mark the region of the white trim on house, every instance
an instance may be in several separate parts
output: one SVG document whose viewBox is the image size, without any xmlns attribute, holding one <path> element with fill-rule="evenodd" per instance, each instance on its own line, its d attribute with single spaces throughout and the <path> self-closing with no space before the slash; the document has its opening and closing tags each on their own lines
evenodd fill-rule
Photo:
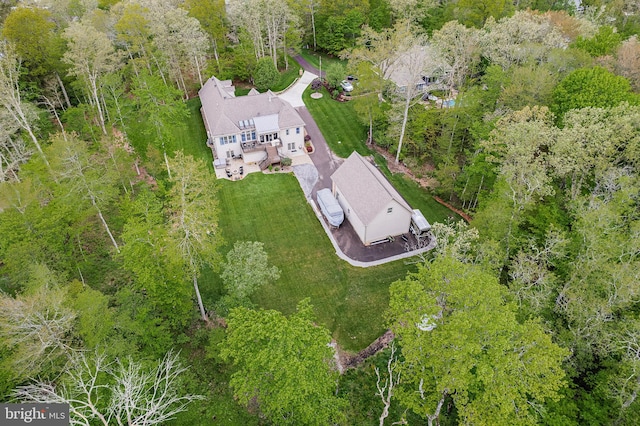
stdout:
<svg viewBox="0 0 640 426">
<path fill-rule="evenodd" d="M 369 245 L 374 242 L 387 238 L 408 233 L 413 211 L 409 205 L 401 196 L 376 167 L 356 152 L 353 152 L 335 172 L 331 177 L 333 184 L 333 193 L 343 209 L 345 216 L 351 224 L 364 245 Z"/>
<path fill-rule="evenodd" d="M 237 97 L 231 81 L 222 81 L 212 76 L 199 91 L 202 106 L 201 111 L 208 137 L 207 144 L 213 151 L 214 158 L 242 158 L 246 164 L 259 162 L 267 156 L 266 146 L 276 146 L 281 157 L 292 157 L 303 154 L 304 138 L 306 134 L 304 121 L 293 107 L 270 91 L 260 94 L 254 89 L 247 96 Z"/>
</svg>

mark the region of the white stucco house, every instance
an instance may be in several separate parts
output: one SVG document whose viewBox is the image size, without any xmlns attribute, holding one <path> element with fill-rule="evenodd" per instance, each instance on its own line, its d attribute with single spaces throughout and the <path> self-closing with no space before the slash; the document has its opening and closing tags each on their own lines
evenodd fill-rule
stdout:
<svg viewBox="0 0 640 426">
<path fill-rule="evenodd" d="M 241 159 L 247 164 L 258 163 L 265 166 L 273 162 L 279 161 L 279 157 L 292 157 L 305 154 L 304 139 L 306 134 L 304 121 L 292 106 L 270 91 L 261 94 L 253 88 L 247 96 L 235 97 L 235 89 L 230 80 L 222 81 L 213 76 L 203 86 L 199 92 L 202 105 L 201 112 L 208 137 L 207 145 L 213 150 L 215 167 L 224 167 L 226 159 Z"/>
<path fill-rule="evenodd" d="M 331 176 L 333 193 L 343 209 L 345 217 L 351 224 L 365 246 L 392 237 L 408 233 L 413 212 L 408 204 L 379 170 L 366 159 L 354 151 Z"/>
</svg>

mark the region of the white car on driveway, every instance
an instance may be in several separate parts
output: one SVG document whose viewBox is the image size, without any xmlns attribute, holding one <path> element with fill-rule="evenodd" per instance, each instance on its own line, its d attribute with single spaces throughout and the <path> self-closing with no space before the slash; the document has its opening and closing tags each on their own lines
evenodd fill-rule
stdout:
<svg viewBox="0 0 640 426">
<path fill-rule="evenodd" d="M 345 92 L 350 92 L 353 90 L 353 86 L 350 82 L 346 80 L 342 80 L 340 84 L 342 88 Z"/>
</svg>

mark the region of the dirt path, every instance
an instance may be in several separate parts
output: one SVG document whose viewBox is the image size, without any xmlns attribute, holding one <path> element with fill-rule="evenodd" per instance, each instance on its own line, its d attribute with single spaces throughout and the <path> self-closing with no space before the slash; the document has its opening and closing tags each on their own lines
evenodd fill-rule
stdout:
<svg viewBox="0 0 640 426">
<path fill-rule="evenodd" d="M 404 174 L 414 181 L 418 183 L 425 188 L 431 189 L 435 187 L 438 182 L 432 178 L 419 178 L 407 167 L 400 161 L 397 165 L 395 162 L 395 158 L 386 150 L 374 144 L 373 144 L 372 148 L 386 159 L 389 170 L 393 173 L 400 173 Z M 461 216 L 466 222 L 470 222 L 472 218 L 470 215 L 455 207 L 437 196 L 432 196 L 436 201 Z"/>
<path fill-rule="evenodd" d="M 388 347 L 395 337 L 391 330 L 388 330 L 373 342 L 366 348 L 355 355 L 351 355 L 344 352 L 335 341 L 331 342 L 330 346 L 334 348 L 334 357 L 338 370 L 342 375 L 347 369 L 356 368 L 364 362 L 368 358 L 374 355 Z"/>
<path fill-rule="evenodd" d="M 395 162 L 395 157 L 391 155 L 388 151 L 374 143 L 370 147 L 385 158 L 387 162 L 387 166 L 392 173 L 401 173 L 407 175 L 409 178 L 418 183 L 423 187 L 431 189 L 437 185 L 437 181 L 432 178 L 419 178 L 406 166 L 400 161 L 397 165 Z"/>
</svg>

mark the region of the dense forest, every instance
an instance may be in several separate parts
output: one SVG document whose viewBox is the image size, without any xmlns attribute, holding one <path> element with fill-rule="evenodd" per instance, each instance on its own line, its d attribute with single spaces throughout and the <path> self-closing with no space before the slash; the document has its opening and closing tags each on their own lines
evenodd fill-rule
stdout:
<svg viewBox="0 0 640 426">
<path fill-rule="evenodd" d="M 0 0 L 0 394 L 2 402 L 69 403 L 73 425 L 231 424 L 243 425 L 496 424 L 637 424 L 640 415 L 640 182 L 637 171 L 640 149 L 640 4 L 633 0 L 153 0 Z M 420 258 L 365 270 L 346 266 L 334 254 L 292 174 L 257 175 L 233 183 L 216 181 L 199 111 L 198 90 L 210 76 L 232 80 L 237 87 L 282 90 L 299 74 L 295 56 L 324 59 L 328 94 L 338 98 L 340 80 L 349 74 L 357 79 L 350 102 L 335 104 L 352 112 L 363 135 L 357 142 L 363 154 L 382 149 L 427 186 L 423 196 L 437 195 L 473 218 L 470 223 L 445 221 L 432 224 L 438 247 Z M 264 196 L 294 209 L 288 229 L 270 239 L 251 226 L 273 218 L 257 218 Z M 388 348 L 347 371 L 335 365 L 339 353 L 358 353 L 388 328 L 395 337 Z M 400 63 L 418 78 L 426 74 L 438 81 L 426 91 L 396 87 L 389 76 Z"/>
</svg>

